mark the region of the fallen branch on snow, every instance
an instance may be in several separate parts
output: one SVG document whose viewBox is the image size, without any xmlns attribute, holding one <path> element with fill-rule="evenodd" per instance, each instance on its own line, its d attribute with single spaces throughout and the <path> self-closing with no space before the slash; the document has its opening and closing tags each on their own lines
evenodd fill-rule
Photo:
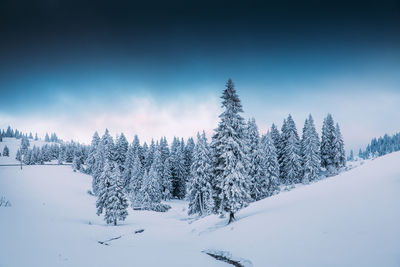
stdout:
<svg viewBox="0 0 400 267">
<path fill-rule="evenodd" d="M 219 251 L 207 250 L 202 252 L 216 259 L 230 264 L 236 267 L 253 267 L 253 265 L 251 262 L 251 261 L 244 259 L 235 257 L 231 255 L 232 254 L 226 251 Z"/>
</svg>

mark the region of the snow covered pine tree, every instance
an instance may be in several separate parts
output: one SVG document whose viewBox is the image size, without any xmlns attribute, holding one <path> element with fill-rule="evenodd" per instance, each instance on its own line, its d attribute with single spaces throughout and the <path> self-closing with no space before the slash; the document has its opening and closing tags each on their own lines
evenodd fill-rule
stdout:
<svg viewBox="0 0 400 267">
<path fill-rule="evenodd" d="M 202 215 L 209 214 L 212 210 L 213 202 L 212 195 L 213 193 L 211 184 L 212 176 L 212 161 L 211 156 L 210 149 L 208 145 L 204 130 L 202 134 L 203 135 L 197 134 L 197 143 L 195 146 L 193 156 L 193 162 L 191 166 L 191 180 L 189 184 L 189 206 L 188 215 L 197 214 Z"/>
<path fill-rule="evenodd" d="M 239 114 L 243 111 L 242 106 L 231 79 L 229 79 L 223 92 L 222 99 L 222 106 L 224 110 L 220 116 L 220 121 L 218 126 L 212 139 L 212 147 L 214 150 L 214 162 L 215 174 L 214 190 L 216 190 L 214 194 L 216 206 L 214 210 L 220 213 L 229 212 L 229 224 L 235 219 L 234 214 L 242 208 L 247 206 L 251 200 L 249 184 L 248 172 L 246 168 L 247 160 L 246 149 L 245 123 L 243 117 Z"/>
<path fill-rule="evenodd" d="M 301 144 L 301 149 L 303 172 L 303 178 L 302 183 L 306 184 L 317 179 L 319 175 L 321 163 L 320 154 L 320 144 L 318 135 L 316 131 L 313 119 L 310 113 L 308 118 L 305 122 Z"/>
<path fill-rule="evenodd" d="M 123 191 L 123 188 L 118 164 L 106 158 L 104 165 L 104 169 L 100 176 L 100 180 L 102 183 L 98 194 L 98 198 L 96 203 L 97 211 L 97 215 L 102 214 L 105 210 L 105 216 L 104 218 L 107 224 L 112 224 L 117 225 L 117 220 L 125 220 L 128 214 L 127 211 L 128 203 Z"/>
</svg>

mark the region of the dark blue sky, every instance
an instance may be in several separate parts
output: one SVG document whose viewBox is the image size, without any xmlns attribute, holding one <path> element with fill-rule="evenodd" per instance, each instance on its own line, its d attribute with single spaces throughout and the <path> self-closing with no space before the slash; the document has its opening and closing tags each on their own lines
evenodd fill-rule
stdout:
<svg viewBox="0 0 400 267">
<path fill-rule="evenodd" d="M 155 105 L 171 104 L 178 99 L 189 96 L 206 101 L 211 97 L 218 97 L 228 77 L 232 77 L 243 100 L 247 116 L 256 116 L 260 124 L 268 125 L 273 121 L 280 123 L 285 114 L 292 113 L 302 124 L 304 113 L 313 112 L 317 118 L 328 112 L 336 112 L 339 120 L 348 120 L 337 97 L 341 95 L 354 97 L 362 95 L 356 105 L 355 111 L 376 105 L 376 95 L 396 100 L 400 89 L 400 3 L 395 1 L 174 1 L 27 1 L 9 0 L 0 3 L 0 88 L 2 100 L 0 126 L 33 115 L 44 120 L 51 114 L 60 120 L 72 116 L 82 112 L 91 114 L 108 112 L 106 107 L 117 106 L 129 97 L 151 99 Z M 374 111 L 377 121 L 365 122 L 362 127 L 369 129 L 368 138 L 376 133 L 397 130 L 381 124 L 377 118 L 388 117 L 392 111 L 391 106 L 382 100 L 386 107 Z M 358 120 L 361 114 L 354 114 L 352 106 L 353 120 Z M 103 127 L 106 120 L 95 125 Z M 125 128 L 114 125 L 120 131 Z"/>
</svg>

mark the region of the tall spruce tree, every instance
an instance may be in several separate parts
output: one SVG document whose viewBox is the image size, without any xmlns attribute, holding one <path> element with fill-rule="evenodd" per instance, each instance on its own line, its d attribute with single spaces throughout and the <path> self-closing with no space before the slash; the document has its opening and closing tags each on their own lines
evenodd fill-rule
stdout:
<svg viewBox="0 0 400 267">
<path fill-rule="evenodd" d="M 190 137 L 187 142 L 184 148 L 184 158 L 185 168 L 186 176 L 185 174 L 186 179 L 185 179 L 188 184 L 191 178 L 191 166 L 193 162 L 193 153 L 195 145 L 194 141 L 192 137 Z"/>
<path fill-rule="evenodd" d="M 337 134 L 333 119 L 331 114 L 328 114 L 326 118 L 324 119 L 323 124 L 322 130 L 321 147 L 321 165 L 331 174 L 336 174 L 338 166 L 338 161 L 334 158 L 336 158 L 337 151 L 336 146 Z"/>
<path fill-rule="evenodd" d="M 128 214 L 127 211 L 128 203 L 123 191 L 123 188 L 118 164 L 114 162 L 113 163 L 110 159 L 106 159 L 104 165 L 104 169 L 100 176 L 100 180 L 102 184 L 101 189 L 99 192 L 98 197 L 96 204 L 97 210 L 97 216 L 105 212 L 104 218 L 107 224 L 112 224 L 117 225 L 117 220 L 125 220 Z"/>
<path fill-rule="evenodd" d="M 280 167 L 282 183 L 289 185 L 300 182 L 302 178 L 302 172 L 300 152 L 300 143 L 298 135 L 296 126 L 290 114 L 284 122 L 282 128 L 280 147 L 281 153 L 280 163 Z"/>
<path fill-rule="evenodd" d="M 172 196 L 181 199 L 185 198 L 186 190 L 186 176 L 185 178 L 186 172 L 184 158 L 184 153 L 181 143 L 178 138 L 174 138 L 171 148 L 170 162 L 171 164 L 171 172 L 172 192 Z"/>
<path fill-rule="evenodd" d="M 272 138 L 272 134 L 273 133 L 269 132 L 262 138 L 261 147 L 262 154 L 263 164 L 265 171 L 265 175 L 267 179 L 268 183 L 267 188 L 267 196 L 274 195 L 280 191 L 279 172 L 279 165 L 275 146 Z"/>
<path fill-rule="evenodd" d="M 150 170 L 150 168 L 153 163 L 155 150 L 156 146 L 154 140 L 152 139 L 149 147 L 146 154 L 145 155 L 145 164 L 144 166 L 148 173 Z"/>
<path fill-rule="evenodd" d="M 273 143 L 275 147 L 276 150 L 280 149 L 279 148 L 280 138 L 280 134 L 278 129 L 276 125 L 273 123 L 271 127 L 271 129 L 270 134 L 273 141 Z"/>
<path fill-rule="evenodd" d="M 142 199 L 141 200 L 141 205 L 142 209 L 146 210 L 163 211 L 160 210 L 162 197 L 160 182 L 161 177 L 160 177 L 153 163 L 149 172 L 145 171 L 143 179 L 143 183 L 140 191 Z"/>
<path fill-rule="evenodd" d="M 343 138 L 341 133 L 340 128 L 338 123 L 336 123 L 336 127 L 335 130 L 336 134 L 335 153 L 336 151 L 335 159 L 335 163 L 337 166 L 337 168 L 345 167 L 346 163 L 346 156 L 344 146 Z"/>
<path fill-rule="evenodd" d="M 214 150 L 214 156 L 215 182 L 213 186 L 216 191 L 216 208 L 220 213 L 226 212 L 230 214 L 229 223 L 235 219 L 234 214 L 243 207 L 246 207 L 251 200 L 248 173 L 246 166 L 248 159 L 246 153 L 247 147 L 244 118 L 239 114 L 243 111 L 242 106 L 231 79 L 229 79 L 223 92 L 222 99 L 222 106 L 224 110 L 220 116 L 219 124 L 212 139 L 212 146 Z"/>
<path fill-rule="evenodd" d="M 172 183 L 172 171 L 171 160 L 169 156 L 165 159 L 164 163 L 164 167 L 163 170 L 164 170 L 161 182 L 162 191 L 163 195 L 163 200 L 171 199 L 172 197 L 173 188 Z"/>
<path fill-rule="evenodd" d="M 132 209 L 141 205 L 141 194 L 140 190 L 142 186 L 144 173 L 144 168 L 138 154 L 134 153 L 132 155 L 132 163 L 130 167 L 129 172 L 125 172 L 126 175 L 130 175 L 129 179 L 124 182 L 129 181 L 129 183 L 126 187 L 126 193 L 127 191 L 131 202 Z"/>
<path fill-rule="evenodd" d="M 314 123 L 311 113 L 308 118 L 305 122 L 301 144 L 302 165 L 303 169 L 303 178 L 302 183 L 306 184 L 317 179 L 319 175 L 321 163 L 320 154 L 320 144 L 319 139 Z"/>
<path fill-rule="evenodd" d="M 246 132 L 247 138 L 247 152 L 249 161 L 248 162 L 248 167 L 250 190 L 250 195 L 254 201 L 259 200 L 267 196 L 267 186 L 265 171 L 264 161 L 263 157 L 263 153 L 261 149 L 260 138 L 257 125 L 254 118 L 251 118 L 247 123 L 247 128 Z"/>
<path fill-rule="evenodd" d="M 101 180 L 101 175 L 104 169 L 104 164 L 106 160 L 108 160 L 112 162 L 115 158 L 114 143 L 113 139 L 109 133 L 108 129 L 106 129 L 97 148 L 95 156 L 95 164 L 92 175 L 93 177 L 92 186 L 93 192 L 96 196 L 100 190 L 103 183 Z"/>
<path fill-rule="evenodd" d="M 212 211 L 213 205 L 213 192 L 211 183 L 212 177 L 212 160 L 210 151 L 204 131 L 203 131 L 202 135 L 197 134 L 197 143 L 195 146 L 193 153 L 193 163 L 191 167 L 191 176 L 192 178 L 189 184 L 189 204 L 188 215 L 195 214 L 203 215 L 208 214 Z"/>
<path fill-rule="evenodd" d="M 97 148 L 100 142 L 100 138 L 97 132 L 97 130 L 93 135 L 93 136 L 90 147 L 88 156 L 85 163 L 86 167 L 86 173 L 89 174 L 93 174 L 93 173 L 95 166 L 95 158 L 97 150 Z"/>
<path fill-rule="evenodd" d="M 124 134 L 122 132 L 121 134 L 117 140 L 115 146 L 115 160 L 119 167 L 121 173 L 123 173 L 124 169 L 124 165 L 126 160 L 129 144 Z"/>
</svg>

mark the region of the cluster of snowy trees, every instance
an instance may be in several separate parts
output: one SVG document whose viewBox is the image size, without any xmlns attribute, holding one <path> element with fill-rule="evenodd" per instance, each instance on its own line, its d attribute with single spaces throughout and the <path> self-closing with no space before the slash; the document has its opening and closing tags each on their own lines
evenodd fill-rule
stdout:
<svg viewBox="0 0 400 267">
<path fill-rule="evenodd" d="M 48 133 L 46 133 L 45 136 L 45 142 L 53 142 L 60 143 L 62 140 L 57 137 L 56 133 L 52 133 L 50 137 Z"/>
<path fill-rule="evenodd" d="M 22 160 L 24 164 L 29 165 L 39 165 L 56 159 L 59 164 L 68 163 L 72 163 L 74 170 L 79 170 L 86 159 L 89 151 L 89 146 L 82 145 L 78 143 L 72 141 L 68 143 L 52 144 L 46 144 L 41 147 L 34 146 L 30 149 L 30 143 L 28 138 L 24 137 L 21 140 L 21 144 L 19 149 L 17 150 L 16 157 L 18 161 Z"/>
<path fill-rule="evenodd" d="M 37 133 L 36 132 L 34 136 L 31 131 L 29 134 L 25 133 L 25 134 L 20 131 L 17 129 L 12 129 L 9 125 L 6 130 L 0 130 L 0 142 L 1 142 L 3 137 L 13 138 L 20 139 L 24 137 L 35 141 L 39 140 L 39 138 Z M 62 143 L 62 140 L 57 137 L 56 133 L 52 133 L 49 137 L 49 135 L 47 132 L 44 138 L 45 142 L 49 142 Z"/>
<path fill-rule="evenodd" d="M 34 138 L 33 135 L 30 131 L 29 136 L 26 132 L 25 134 L 20 131 L 17 129 L 12 129 L 9 125 L 6 130 L 0 130 L 0 142 L 1 142 L 3 137 L 20 139 L 24 137 L 27 138 L 37 140 L 39 139 L 37 135 L 36 133 Z"/>
<path fill-rule="evenodd" d="M 101 138 L 95 132 L 83 171 L 93 176 L 93 192 L 97 197 L 98 214 L 105 213 L 105 222 L 116 224 L 118 220 L 125 220 L 128 198 L 133 209 L 141 209 L 163 211 L 169 208 L 160 201 L 175 198 L 189 200 L 188 214 L 206 215 L 211 213 L 229 214 L 229 222 L 233 220 L 236 212 L 250 203 L 278 193 L 281 187 L 291 187 L 296 183 L 307 183 L 317 180 L 323 175 L 334 175 L 346 164 L 344 145 L 339 125 L 334 123 L 332 116 L 328 114 L 323 123 L 322 136 L 320 140 L 311 114 L 305 121 L 301 139 L 291 114 L 284 121 L 280 131 L 274 123 L 265 135 L 260 136 L 257 125 L 254 119 L 246 121 L 242 116 L 243 109 L 232 80 L 228 81 L 222 96 L 222 105 L 223 109 L 218 126 L 209 143 L 204 132 L 197 134 L 196 144 L 191 137 L 185 144 L 184 139 L 174 138 L 170 148 L 165 137 L 156 142 L 152 141 L 149 147 L 145 142 L 142 146 L 137 135 L 130 145 L 122 133 L 114 142 L 107 129 Z"/>
<path fill-rule="evenodd" d="M 400 133 L 398 133 L 391 136 L 390 137 L 387 133 L 382 137 L 377 138 L 373 138 L 364 151 L 360 149 L 358 154 L 359 158 L 363 159 L 367 159 L 382 156 L 393 152 L 400 151 Z"/>
<path fill-rule="evenodd" d="M 152 140 L 149 146 L 145 142 L 142 146 L 137 135 L 133 141 L 130 145 L 123 133 L 114 140 L 107 129 L 101 139 L 96 131 L 93 137 L 83 171 L 93 176 L 92 191 L 98 197 L 97 206 L 99 215 L 104 211 L 106 222 L 116 224 L 118 220 L 125 220 L 126 200 L 129 199 L 133 209 L 165 211 L 170 207 L 160 202 L 172 198 L 184 199 L 187 194 L 187 185 L 189 180 L 193 158 L 193 152 L 195 145 L 193 139 L 189 138 L 185 144 L 184 140 L 175 137 L 170 148 L 165 137 L 156 142 Z M 112 208 L 114 212 L 108 211 Z"/>
<path fill-rule="evenodd" d="M 291 186 L 296 183 L 306 183 L 319 179 L 322 170 L 326 170 L 325 174 L 332 175 L 337 173 L 346 163 L 344 145 L 339 125 L 334 123 L 332 116 L 328 114 L 323 123 L 322 138 L 320 142 L 311 114 L 306 120 L 303 130 L 302 138 L 299 137 L 294 120 L 290 115 L 283 122 L 280 132 L 274 123 L 266 135 L 260 136 L 254 118 L 246 122 L 241 115 L 243 110 L 238 96 L 235 91 L 233 82 L 229 80 L 222 96 L 222 106 L 224 110 L 220 116 L 220 121 L 209 145 L 204 133 L 198 138 L 194 153 L 194 160 L 191 171 L 189 190 L 189 214 L 228 213 L 230 223 L 234 218 L 234 214 L 240 209 L 246 206 L 252 201 L 256 201 L 277 193 L 280 189 L 280 185 Z"/>
</svg>

